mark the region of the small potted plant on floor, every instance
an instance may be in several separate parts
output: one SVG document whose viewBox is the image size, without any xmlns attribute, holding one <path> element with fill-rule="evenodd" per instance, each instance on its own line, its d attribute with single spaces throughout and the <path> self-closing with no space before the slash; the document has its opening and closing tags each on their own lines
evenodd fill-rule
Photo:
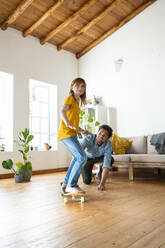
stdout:
<svg viewBox="0 0 165 248">
<path fill-rule="evenodd" d="M 13 162 L 11 159 L 5 160 L 2 163 L 2 167 L 6 169 L 11 170 L 15 175 L 14 174 L 15 182 L 17 182 L 30 181 L 32 173 L 32 165 L 29 159 L 28 153 L 30 149 L 29 143 L 34 137 L 34 136 L 29 134 L 29 129 L 27 128 L 25 128 L 25 130 L 19 133 L 18 137 L 19 141 L 15 141 L 17 144 L 21 149 L 18 149 L 18 151 L 22 154 L 23 160 L 23 162 L 17 162 L 16 165 L 16 170 L 13 166 Z"/>
</svg>

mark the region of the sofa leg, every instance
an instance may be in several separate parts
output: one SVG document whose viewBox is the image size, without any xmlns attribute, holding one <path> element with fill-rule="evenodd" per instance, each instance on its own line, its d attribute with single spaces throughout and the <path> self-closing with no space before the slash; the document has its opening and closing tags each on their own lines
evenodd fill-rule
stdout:
<svg viewBox="0 0 165 248">
<path fill-rule="evenodd" d="M 133 165 L 131 163 L 128 168 L 129 170 L 129 180 L 133 181 Z"/>
</svg>

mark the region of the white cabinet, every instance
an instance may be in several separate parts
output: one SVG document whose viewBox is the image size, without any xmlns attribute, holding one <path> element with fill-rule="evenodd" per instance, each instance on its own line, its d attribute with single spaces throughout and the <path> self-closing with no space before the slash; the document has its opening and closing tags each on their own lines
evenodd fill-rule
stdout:
<svg viewBox="0 0 165 248">
<path fill-rule="evenodd" d="M 82 122 L 80 119 L 80 128 L 81 126 L 84 130 L 85 128 L 93 133 L 97 133 L 98 129 L 98 128 L 100 125 L 104 124 L 108 124 L 108 118 L 107 113 L 108 115 L 107 109 L 108 108 L 102 105 L 98 105 L 92 106 L 88 105 L 83 108 L 81 108 L 85 113 L 82 118 Z M 95 127 L 95 122 L 98 121 L 100 123 L 99 126 L 96 126 Z M 95 121 L 91 122 L 90 121 L 92 117 L 94 120 Z"/>
</svg>

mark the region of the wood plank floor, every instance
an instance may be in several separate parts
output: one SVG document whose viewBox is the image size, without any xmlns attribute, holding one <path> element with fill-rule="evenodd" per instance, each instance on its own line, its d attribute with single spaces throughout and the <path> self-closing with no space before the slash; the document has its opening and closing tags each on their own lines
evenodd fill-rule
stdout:
<svg viewBox="0 0 165 248">
<path fill-rule="evenodd" d="M 14 179 L 0 179 L 0 248 L 32 248 L 36 247 L 41 248 L 91 248 L 95 247 L 112 248 L 110 247 L 123 248 L 127 247 L 132 248 L 165 248 L 165 175 L 156 175 L 146 172 L 142 174 L 137 172 L 135 181 L 131 183 L 128 179 L 128 172 L 112 172 L 106 186 L 106 191 L 101 192 L 97 191 L 95 181 L 90 185 L 83 185 L 81 178 L 80 185 L 86 190 L 87 194 L 85 203 L 75 202 L 71 201 L 65 205 L 60 194 L 60 190 L 59 183 L 63 180 L 65 173 L 58 173 L 34 176 L 33 175 L 31 183 L 14 183 Z"/>
</svg>

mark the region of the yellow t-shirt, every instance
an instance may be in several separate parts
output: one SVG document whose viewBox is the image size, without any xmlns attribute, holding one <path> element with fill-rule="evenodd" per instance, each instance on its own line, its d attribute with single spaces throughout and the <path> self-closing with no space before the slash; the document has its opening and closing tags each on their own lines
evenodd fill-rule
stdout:
<svg viewBox="0 0 165 248">
<path fill-rule="evenodd" d="M 66 126 L 63 120 L 61 120 L 61 121 L 58 133 L 58 140 L 60 140 L 73 136 L 77 136 L 79 128 L 79 114 L 80 110 L 78 102 L 75 100 L 73 96 L 68 96 L 65 101 L 64 104 L 65 105 L 71 105 L 67 112 L 67 117 L 69 121 L 72 125 L 76 127 L 76 130 L 74 130 Z"/>
</svg>

